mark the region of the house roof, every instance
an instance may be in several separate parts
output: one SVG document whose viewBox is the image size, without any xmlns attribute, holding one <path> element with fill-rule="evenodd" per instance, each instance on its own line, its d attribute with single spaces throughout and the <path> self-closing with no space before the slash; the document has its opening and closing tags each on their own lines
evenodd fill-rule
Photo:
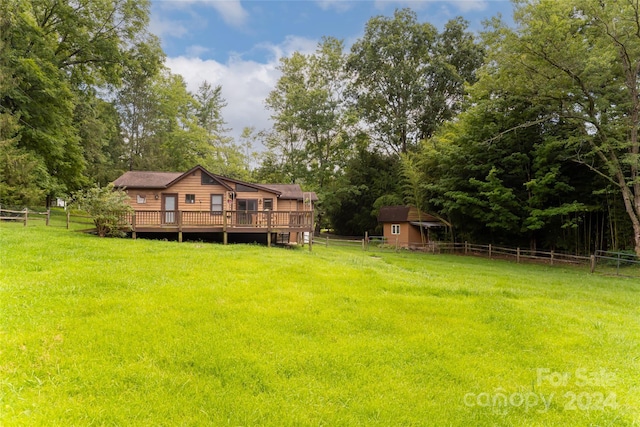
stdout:
<svg viewBox="0 0 640 427">
<path fill-rule="evenodd" d="M 408 222 L 439 223 L 449 225 L 447 222 L 433 215 L 423 212 L 412 206 L 385 206 L 380 208 L 378 218 L 378 222 Z"/>
<path fill-rule="evenodd" d="M 115 187 L 144 188 L 166 188 L 171 183 L 183 175 L 183 173 L 169 172 L 132 171 L 128 171 L 114 181 L 113 183 Z"/>
<path fill-rule="evenodd" d="M 279 197 L 280 199 L 301 200 L 304 198 L 304 194 L 307 193 L 310 195 L 310 199 L 314 202 L 318 200 L 318 198 L 315 192 L 303 192 L 298 184 L 262 184 L 262 186 L 281 193 Z"/>
<path fill-rule="evenodd" d="M 113 182 L 115 187 L 160 189 L 164 189 L 169 187 L 197 170 L 200 170 L 214 179 L 228 190 L 233 190 L 229 183 L 242 185 L 274 193 L 281 199 L 298 200 L 303 200 L 305 194 L 298 184 L 255 184 L 210 173 L 203 167 L 198 165 L 186 172 L 161 172 L 139 171 L 127 171 Z M 312 202 L 318 201 L 318 196 L 313 192 L 308 192 Z"/>
</svg>

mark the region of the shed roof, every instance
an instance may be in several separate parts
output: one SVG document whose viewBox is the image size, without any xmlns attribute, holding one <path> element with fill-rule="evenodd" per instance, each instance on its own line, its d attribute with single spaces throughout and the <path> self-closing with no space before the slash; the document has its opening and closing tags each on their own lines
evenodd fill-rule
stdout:
<svg viewBox="0 0 640 427">
<path fill-rule="evenodd" d="M 378 218 L 378 222 L 406 222 L 417 221 L 427 223 L 441 223 L 445 225 L 449 225 L 447 222 L 431 214 L 426 213 L 419 210 L 413 206 L 385 206 L 380 208 Z"/>
</svg>

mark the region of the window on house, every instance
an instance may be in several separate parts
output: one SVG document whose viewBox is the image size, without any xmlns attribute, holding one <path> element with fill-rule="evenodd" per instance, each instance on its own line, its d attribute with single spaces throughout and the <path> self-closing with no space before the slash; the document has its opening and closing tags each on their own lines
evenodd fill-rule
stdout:
<svg viewBox="0 0 640 427">
<path fill-rule="evenodd" d="M 204 185 L 213 185 L 217 184 L 216 180 L 212 177 L 204 173 L 201 173 L 201 184 Z"/>
<path fill-rule="evenodd" d="M 392 224 L 391 229 L 391 234 L 394 235 L 399 235 L 400 233 L 400 224 Z"/>
<path fill-rule="evenodd" d="M 263 208 L 265 211 L 268 210 L 273 210 L 273 199 L 271 198 L 267 198 L 263 199 Z"/>
<path fill-rule="evenodd" d="M 236 184 L 236 191 L 239 192 L 256 192 L 259 191 L 255 188 L 251 187 L 241 184 Z"/>
<path fill-rule="evenodd" d="M 136 199 L 138 204 L 145 204 L 146 202 L 146 195 L 144 195 L 138 194 Z"/>
<path fill-rule="evenodd" d="M 193 204 L 197 201 L 196 200 L 195 194 L 186 194 L 185 197 L 185 203 L 188 204 Z"/>
<path fill-rule="evenodd" d="M 212 194 L 211 197 L 211 211 L 214 212 L 222 212 L 223 208 L 223 195 L 219 194 Z"/>
</svg>

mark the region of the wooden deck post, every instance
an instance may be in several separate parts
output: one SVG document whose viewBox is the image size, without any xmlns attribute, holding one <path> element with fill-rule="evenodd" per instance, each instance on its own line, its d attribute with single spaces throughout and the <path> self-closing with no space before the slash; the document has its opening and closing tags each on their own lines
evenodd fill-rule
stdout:
<svg viewBox="0 0 640 427">
<path fill-rule="evenodd" d="M 312 208 L 311 213 L 311 218 L 309 229 L 309 250 L 310 252 L 312 251 L 314 232 L 314 212 Z M 304 237 L 303 240 L 304 242 Z"/>
<path fill-rule="evenodd" d="M 228 224 L 227 211 L 223 209 L 223 213 L 222 211 L 223 217 L 223 244 L 226 245 L 228 244 L 228 239 L 227 226 Z"/>
<path fill-rule="evenodd" d="M 178 229 L 178 239 L 179 243 L 182 243 L 183 241 L 182 220 L 182 211 L 175 211 L 176 215 L 177 215 Z"/>
<path fill-rule="evenodd" d="M 135 210 L 132 214 L 132 219 L 131 223 L 132 231 L 132 238 L 135 239 L 137 238 L 136 225 L 136 214 Z"/>
<path fill-rule="evenodd" d="M 266 214 L 267 236 L 267 247 L 271 247 L 271 212 L 269 211 L 267 211 L 263 214 Z"/>
</svg>

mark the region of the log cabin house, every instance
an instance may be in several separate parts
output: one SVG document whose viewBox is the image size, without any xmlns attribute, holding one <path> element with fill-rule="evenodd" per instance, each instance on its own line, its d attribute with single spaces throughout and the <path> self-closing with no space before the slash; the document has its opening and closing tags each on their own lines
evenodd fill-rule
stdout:
<svg viewBox="0 0 640 427">
<path fill-rule="evenodd" d="M 131 227 L 133 238 L 139 233 L 177 233 L 180 242 L 184 233 L 205 233 L 217 236 L 226 244 L 231 233 L 235 237 L 262 236 L 269 247 L 272 242 L 291 244 L 301 244 L 308 242 L 311 249 L 314 220 L 313 208 L 318 196 L 312 192 L 303 192 L 298 184 L 256 184 L 225 177 L 211 173 L 201 166 L 197 166 L 186 172 L 160 172 L 128 171 L 113 182 L 115 187 L 123 189 L 129 196 L 128 202 L 135 212 L 125 219 Z"/>
<path fill-rule="evenodd" d="M 378 218 L 378 222 L 382 224 L 383 228 L 383 235 L 386 243 L 397 247 L 412 248 L 423 248 L 430 242 L 431 234 L 430 230 L 434 228 L 450 227 L 450 224 L 438 217 L 421 211 L 415 207 L 411 206 L 385 206 L 380 208 Z"/>
</svg>

